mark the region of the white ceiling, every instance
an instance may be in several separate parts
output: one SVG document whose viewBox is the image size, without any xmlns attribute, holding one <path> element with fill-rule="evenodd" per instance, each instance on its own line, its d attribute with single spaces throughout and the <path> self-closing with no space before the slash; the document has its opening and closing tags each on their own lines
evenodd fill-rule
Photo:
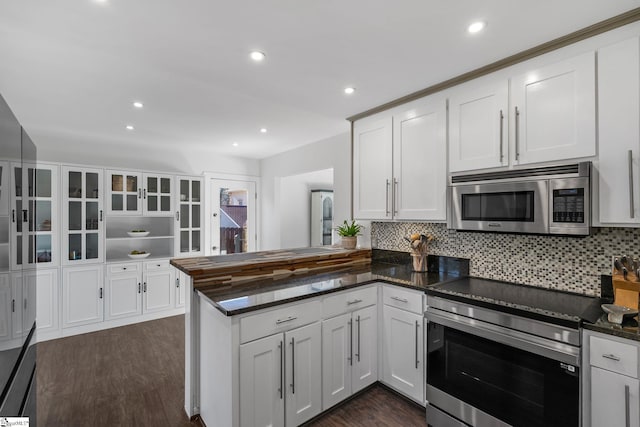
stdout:
<svg viewBox="0 0 640 427">
<path fill-rule="evenodd" d="M 0 5 L 0 91 L 38 146 L 64 150 L 65 143 L 100 144 L 108 143 L 210 149 L 222 154 L 253 158 L 262 158 L 349 130 L 345 118 L 446 79 L 640 6 L 640 0 L 392 0 L 235 0 L 108 0 L 103 5 L 92 0 L 1 0 Z M 465 31 L 468 24 L 481 18 L 489 23 L 483 34 L 472 36 Z M 255 48 L 267 54 L 265 62 L 255 64 L 247 55 Z M 342 88 L 352 85 L 358 89 L 354 95 L 346 96 Z M 135 110 L 131 104 L 135 100 L 144 101 L 145 109 Z M 126 131 L 125 124 L 133 124 L 136 131 Z M 270 130 L 261 135 L 261 126 Z"/>
</svg>

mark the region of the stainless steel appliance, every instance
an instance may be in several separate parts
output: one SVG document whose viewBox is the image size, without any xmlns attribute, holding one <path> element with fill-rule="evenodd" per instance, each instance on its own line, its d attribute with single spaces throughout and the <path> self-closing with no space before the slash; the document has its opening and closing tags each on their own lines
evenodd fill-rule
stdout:
<svg viewBox="0 0 640 427">
<path fill-rule="evenodd" d="M 426 393 L 427 405 L 426 416 L 428 424 L 433 427 L 454 426 L 459 427 L 474 426 L 491 427 L 514 426 L 567 427 L 580 425 L 580 336 L 577 322 L 575 327 L 542 321 L 427 294 L 427 386 Z"/>
<path fill-rule="evenodd" d="M 591 183 L 590 185 L 591 161 L 574 164 L 476 174 L 452 176 L 450 180 L 449 193 L 450 207 L 449 228 L 461 230 L 570 235 L 589 235 L 590 229 Z"/>
</svg>

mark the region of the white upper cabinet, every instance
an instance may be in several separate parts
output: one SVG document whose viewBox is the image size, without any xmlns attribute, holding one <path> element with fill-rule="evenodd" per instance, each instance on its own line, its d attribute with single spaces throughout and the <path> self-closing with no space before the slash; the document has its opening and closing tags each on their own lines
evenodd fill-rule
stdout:
<svg viewBox="0 0 640 427">
<path fill-rule="evenodd" d="M 595 52 L 589 52 L 513 77 L 511 81 L 511 138 L 514 144 L 513 157 L 514 164 L 525 164 L 593 156 L 596 154 L 595 131 L 596 116 L 595 103 L 596 86 L 595 75 Z"/>
<path fill-rule="evenodd" d="M 107 193 L 107 213 L 111 215 L 137 215 L 141 214 L 143 210 L 142 197 L 142 174 L 134 172 L 107 171 L 107 187 L 109 190 Z"/>
<path fill-rule="evenodd" d="M 446 168 L 446 99 L 441 96 L 433 96 L 414 101 L 390 112 L 354 122 L 354 217 L 358 219 L 445 220 Z"/>
<path fill-rule="evenodd" d="M 393 121 L 393 218 L 405 220 L 417 219 L 434 220 L 446 220 L 446 101 L 444 97 L 437 96 L 422 99 L 403 106 L 402 112 L 394 114 Z"/>
<path fill-rule="evenodd" d="M 598 139 L 599 149 L 598 170 L 599 222 L 605 224 L 640 224 L 640 66 L 640 38 L 635 37 L 598 49 L 598 108 L 599 114 Z"/>
<path fill-rule="evenodd" d="M 354 159 L 353 164 L 354 185 L 353 200 L 355 218 L 364 219 L 391 219 L 391 203 L 390 199 L 392 182 L 392 118 L 390 114 L 388 117 L 361 120 L 354 123 L 353 138 Z"/>
<path fill-rule="evenodd" d="M 177 178 L 177 184 L 179 197 L 176 205 L 175 218 L 177 224 L 175 228 L 176 232 L 175 239 L 175 254 L 179 256 L 202 255 L 204 246 L 203 243 L 204 236 L 202 218 L 203 220 L 203 200 L 202 193 L 204 189 L 202 177 L 189 177 L 181 176 Z"/>
<path fill-rule="evenodd" d="M 489 81 L 484 79 L 480 82 L 472 82 L 455 88 L 449 99 L 449 124 L 450 139 L 449 168 L 451 172 L 455 172 L 506 166 L 508 161 L 507 121 L 508 123 L 508 82 L 504 79 Z"/>
<path fill-rule="evenodd" d="M 143 179 L 142 197 L 143 201 L 143 210 L 145 215 L 156 216 L 173 216 L 173 177 L 168 175 L 148 174 L 144 174 Z"/>
</svg>

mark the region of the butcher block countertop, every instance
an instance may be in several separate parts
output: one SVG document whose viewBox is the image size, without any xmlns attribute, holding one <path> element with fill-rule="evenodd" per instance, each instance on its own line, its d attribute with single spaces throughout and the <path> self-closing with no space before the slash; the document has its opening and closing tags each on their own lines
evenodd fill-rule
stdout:
<svg viewBox="0 0 640 427">
<path fill-rule="evenodd" d="M 311 247 L 224 255 L 203 257 L 179 258 L 171 259 L 170 264 L 192 277 L 194 289 L 214 287 L 220 290 L 226 289 L 230 290 L 240 284 L 257 279 L 282 278 L 295 274 L 304 274 L 321 271 L 338 267 L 363 266 L 371 263 L 371 249 L 348 250 L 334 247 Z"/>
</svg>

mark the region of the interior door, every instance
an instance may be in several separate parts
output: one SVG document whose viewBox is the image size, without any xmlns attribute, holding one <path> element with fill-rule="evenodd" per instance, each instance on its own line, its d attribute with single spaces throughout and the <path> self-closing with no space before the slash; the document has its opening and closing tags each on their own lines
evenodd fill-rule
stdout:
<svg viewBox="0 0 640 427">
<path fill-rule="evenodd" d="M 209 251 L 210 255 L 220 255 L 256 251 L 256 182 L 252 181 L 211 179 L 211 216 L 210 220 L 211 228 L 211 234 Z"/>
</svg>

